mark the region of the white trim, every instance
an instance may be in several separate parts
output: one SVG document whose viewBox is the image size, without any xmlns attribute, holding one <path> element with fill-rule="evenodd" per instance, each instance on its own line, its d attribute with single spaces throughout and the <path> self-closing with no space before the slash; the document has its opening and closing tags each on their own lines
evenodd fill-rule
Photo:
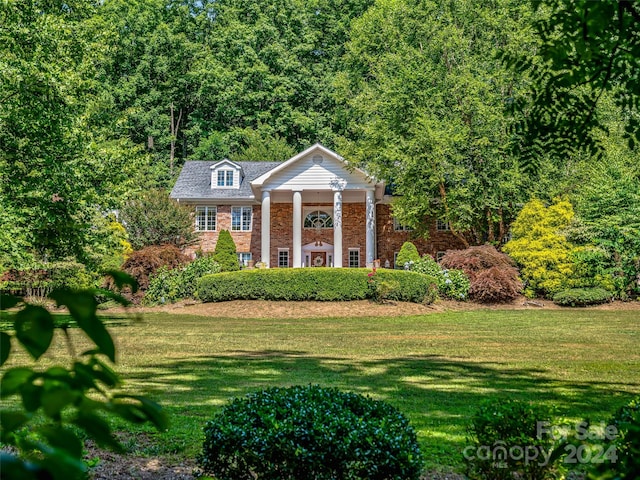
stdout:
<svg viewBox="0 0 640 480">
<path fill-rule="evenodd" d="M 293 233 L 292 237 L 293 245 L 293 268 L 298 268 L 302 267 L 301 241 L 302 241 L 302 191 L 293 191 L 293 217 L 292 221 Z"/>
<path fill-rule="evenodd" d="M 372 189 L 366 191 L 366 229 L 365 260 L 365 264 L 368 268 L 372 268 L 374 263 L 376 246 L 376 214 L 375 191 Z"/>
<path fill-rule="evenodd" d="M 290 249 L 288 248 L 278 248 L 278 253 L 277 262 L 278 268 L 290 268 L 290 260 L 291 262 L 290 253 Z M 280 265 L 280 254 L 282 253 L 286 253 L 287 255 L 287 265 L 283 267 L 283 266 Z"/>
<path fill-rule="evenodd" d="M 334 191 L 334 216 L 333 221 L 334 227 L 334 266 L 340 269 L 343 265 L 343 237 L 342 226 L 343 222 L 342 215 L 342 191 Z"/>
<path fill-rule="evenodd" d="M 218 231 L 217 206 L 200 205 L 196 205 L 195 208 L 195 226 L 194 224 L 195 231 L 201 232 L 214 231 Z M 204 219 L 204 229 L 197 228 L 199 227 L 198 211 L 204 211 L 205 218 Z M 213 212 L 214 224 L 214 229 L 208 229 L 209 221 L 209 214 Z"/>
<path fill-rule="evenodd" d="M 253 229 L 253 223 L 254 219 L 253 212 L 253 206 L 241 205 L 243 206 L 232 206 L 231 211 L 231 232 L 251 232 Z M 234 217 L 233 209 L 240 209 L 240 229 L 234 229 L 234 225 L 233 221 Z M 245 229 L 243 220 L 244 214 L 244 209 L 250 209 L 250 213 L 251 217 L 249 223 L 249 229 Z"/>
<path fill-rule="evenodd" d="M 265 265 L 268 269 L 270 265 L 270 233 L 271 225 L 270 221 L 271 203 L 271 196 L 269 191 L 265 191 L 262 193 L 261 216 L 261 260 Z"/>
</svg>

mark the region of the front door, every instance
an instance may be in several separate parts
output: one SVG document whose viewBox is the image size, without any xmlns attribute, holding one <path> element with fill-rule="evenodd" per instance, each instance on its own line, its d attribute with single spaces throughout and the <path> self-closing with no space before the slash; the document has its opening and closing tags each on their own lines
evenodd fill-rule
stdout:
<svg viewBox="0 0 640 480">
<path fill-rule="evenodd" d="M 311 252 L 311 266 L 316 267 L 322 267 L 326 266 L 326 252 Z"/>
</svg>

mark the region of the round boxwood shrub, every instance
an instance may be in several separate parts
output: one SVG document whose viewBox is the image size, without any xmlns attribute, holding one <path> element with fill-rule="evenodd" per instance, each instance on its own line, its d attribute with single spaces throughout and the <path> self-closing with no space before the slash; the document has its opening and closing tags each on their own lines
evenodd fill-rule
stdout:
<svg viewBox="0 0 640 480">
<path fill-rule="evenodd" d="M 220 480 L 247 480 L 257 478 L 263 480 L 386 479 L 411 480 L 420 478 L 422 459 L 415 432 L 404 415 L 391 405 L 361 395 L 313 385 L 266 389 L 234 400 L 206 424 L 203 451 L 198 460 L 205 474 L 209 474 Z"/>
<path fill-rule="evenodd" d="M 613 294 L 609 291 L 602 288 L 576 288 L 560 291 L 553 296 L 554 303 L 563 306 L 569 306 L 576 307 L 602 304 L 611 301 Z"/>
<path fill-rule="evenodd" d="M 552 425 L 551 411 L 544 406 L 516 400 L 485 401 L 472 418 L 468 430 L 469 436 L 469 445 L 462 451 L 466 466 L 466 475 L 473 480 L 512 480 L 516 479 L 543 480 L 557 478 L 557 467 L 554 462 L 557 458 L 547 463 L 542 460 L 554 449 L 555 441 L 550 435 L 541 434 L 540 425 Z M 522 450 L 527 449 L 526 457 Z"/>
</svg>

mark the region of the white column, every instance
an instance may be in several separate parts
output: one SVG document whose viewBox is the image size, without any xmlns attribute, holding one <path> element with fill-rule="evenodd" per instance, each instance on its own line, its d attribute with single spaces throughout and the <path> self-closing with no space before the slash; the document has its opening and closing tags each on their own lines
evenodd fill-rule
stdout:
<svg viewBox="0 0 640 480">
<path fill-rule="evenodd" d="M 262 194 L 261 219 L 261 260 L 266 266 L 268 269 L 270 266 L 270 205 L 271 201 L 270 196 L 270 191 L 263 191 Z"/>
<path fill-rule="evenodd" d="M 302 265 L 302 254 L 301 250 L 302 234 L 302 195 L 301 191 L 294 191 L 293 195 L 293 259 L 292 266 L 299 269 Z"/>
<path fill-rule="evenodd" d="M 366 266 L 369 268 L 373 267 L 373 263 L 375 258 L 375 224 L 376 209 L 375 204 L 375 191 L 371 189 L 366 191 L 366 262 Z"/>
<path fill-rule="evenodd" d="M 334 228 L 334 252 L 333 259 L 334 267 L 339 268 L 343 267 L 343 252 L 342 229 L 342 191 L 334 191 L 334 216 L 333 220 Z"/>
</svg>

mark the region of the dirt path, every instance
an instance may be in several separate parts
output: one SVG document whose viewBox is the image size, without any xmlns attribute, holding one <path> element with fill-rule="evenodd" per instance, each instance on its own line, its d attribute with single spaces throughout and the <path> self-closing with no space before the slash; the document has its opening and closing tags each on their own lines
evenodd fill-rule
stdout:
<svg viewBox="0 0 640 480">
<path fill-rule="evenodd" d="M 531 300 L 521 297 L 508 304 L 500 304 L 484 305 L 471 302 L 460 302 L 440 300 L 431 305 L 399 302 L 395 302 L 379 305 L 367 300 L 344 302 L 292 302 L 253 300 L 233 301 L 213 303 L 181 303 L 157 307 L 135 307 L 132 312 L 159 312 L 229 318 L 304 318 L 327 317 L 364 317 L 421 315 L 451 311 L 486 310 L 558 310 L 570 308 L 557 306 L 553 302 L 545 300 Z M 588 308 L 594 310 L 631 310 L 640 311 L 640 302 L 614 302 Z"/>
</svg>

